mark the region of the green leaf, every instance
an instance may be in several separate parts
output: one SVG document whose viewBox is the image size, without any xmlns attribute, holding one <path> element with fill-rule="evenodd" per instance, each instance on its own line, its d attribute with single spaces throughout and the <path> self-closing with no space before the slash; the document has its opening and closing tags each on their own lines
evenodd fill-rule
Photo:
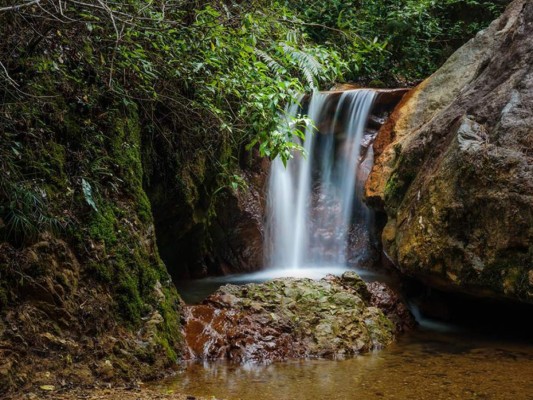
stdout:
<svg viewBox="0 0 533 400">
<path fill-rule="evenodd" d="M 81 181 L 82 185 L 82 189 L 85 199 L 87 203 L 94 211 L 98 212 L 98 209 L 94 200 L 92 192 L 92 188 L 89 182 L 82 178 Z"/>
</svg>

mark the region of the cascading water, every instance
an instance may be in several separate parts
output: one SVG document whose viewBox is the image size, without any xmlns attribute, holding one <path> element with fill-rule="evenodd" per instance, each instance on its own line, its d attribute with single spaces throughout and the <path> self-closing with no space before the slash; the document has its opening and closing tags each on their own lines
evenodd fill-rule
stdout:
<svg viewBox="0 0 533 400">
<path fill-rule="evenodd" d="M 361 189 L 373 161 L 370 145 L 362 161 L 361 148 L 365 129 L 376 94 L 373 90 L 360 89 L 334 93 L 315 93 L 310 97 L 305 114 L 314 122 L 314 126 L 307 127 L 303 144 L 305 155 L 297 154 L 285 165 L 277 158 L 272 164 L 268 188 L 266 246 L 267 266 L 278 268 L 296 268 L 333 266 L 342 267 L 355 266 L 348 257 L 349 230 L 360 225 L 367 232 L 369 211 L 361 200 Z M 289 107 L 288 114 L 294 118 L 304 111 L 298 104 Z"/>
</svg>

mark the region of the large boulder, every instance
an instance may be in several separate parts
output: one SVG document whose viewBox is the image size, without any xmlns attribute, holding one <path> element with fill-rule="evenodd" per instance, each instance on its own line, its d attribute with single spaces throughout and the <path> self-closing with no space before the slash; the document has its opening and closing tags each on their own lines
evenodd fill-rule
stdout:
<svg viewBox="0 0 533 400">
<path fill-rule="evenodd" d="M 526 302 L 533 302 L 533 2 L 526 0 L 514 0 L 503 15 L 461 48 L 435 73 L 406 96 L 379 133 L 375 148 L 377 159 L 366 187 L 367 202 L 387 213 L 388 219 L 382 237 L 385 252 L 401 270 L 435 286 L 482 296 L 503 297 Z"/>
<path fill-rule="evenodd" d="M 341 277 L 329 276 L 320 280 L 286 278 L 260 284 L 250 284 L 242 286 L 226 285 L 210 296 L 200 305 L 187 307 L 185 313 L 184 335 L 188 348 L 188 357 L 194 359 L 226 359 L 239 362 L 268 362 L 301 357 L 340 357 L 357 354 L 384 347 L 393 341 L 395 335 L 414 324 L 413 318 L 403 303 L 387 288 L 380 284 L 368 286 L 353 272 L 347 272 Z"/>
</svg>

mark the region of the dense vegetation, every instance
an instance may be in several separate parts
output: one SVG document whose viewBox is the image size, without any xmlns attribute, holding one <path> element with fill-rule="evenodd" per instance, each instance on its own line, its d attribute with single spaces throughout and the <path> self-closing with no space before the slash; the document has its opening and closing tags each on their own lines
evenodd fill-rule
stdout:
<svg viewBox="0 0 533 400">
<path fill-rule="evenodd" d="M 278 112 L 298 93 L 318 87 L 325 88 L 335 81 L 352 80 L 380 84 L 399 84 L 426 77 L 457 47 L 502 11 L 502 1 L 461 0 L 300 1 L 206 2 L 171 1 L 155 2 L 54 1 L 48 0 L 20 4 L 13 0 L 1 11 L 0 80 L 3 101 L 1 107 L 3 178 L 0 191 L 6 200 L 0 211 L 5 225 L 2 234 L 16 240 L 30 237 L 40 230 L 65 227 L 68 218 L 49 215 L 37 179 L 52 178 L 62 187 L 70 177 L 54 175 L 50 162 L 39 157 L 44 153 L 61 158 L 64 148 L 50 149 L 47 153 L 32 149 L 35 158 L 26 154 L 23 137 L 32 138 L 32 147 L 47 137 L 69 136 L 73 144 L 92 153 L 77 165 L 76 180 L 68 185 L 84 193 L 87 202 L 95 209 L 103 176 L 107 176 L 107 189 L 118 186 L 104 142 L 108 139 L 103 124 L 113 124 L 117 113 L 122 115 L 134 109 L 143 128 L 143 138 L 164 137 L 177 158 L 190 156 L 190 144 L 217 165 L 225 184 L 238 185 L 240 180 L 230 172 L 235 150 L 246 144 L 260 142 L 264 155 L 288 157 L 291 143 L 285 141 L 285 132 L 276 131 Z M 41 165 L 19 165 L 21 159 L 30 160 Z M 101 114 L 112 103 L 115 113 Z"/>
<path fill-rule="evenodd" d="M 93 279 L 111 290 L 113 301 L 123 320 L 136 327 L 152 308 L 157 307 L 166 324 L 158 342 L 174 358 L 171 330 L 177 327 L 176 317 L 171 315 L 175 297 L 170 287 L 162 285 L 167 302 L 158 303 L 153 287 L 169 279 L 155 247 L 146 242 L 153 222 L 151 205 L 173 201 L 179 210 L 183 227 L 193 218 L 208 227 L 221 187 L 238 188 L 244 184 L 238 169 L 246 150 L 256 145 L 262 155 L 289 157 L 294 144 L 290 124 L 278 124 L 286 103 L 304 91 L 327 88 L 335 82 L 349 80 L 376 85 L 403 85 L 427 76 L 457 47 L 501 12 L 503 2 L 475 0 L 275 1 L 97 0 L 6 0 L 0 7 L 0 238 L 4 258 L 0 257 L 0 312 L 21 299 L 20 288 L 49 274 L 46 265 L 22 271 L 16 253 L 46 237 L 64 238 L 82 263 L 83 279 Z M 207 250 L 208 242 L 199 244 Z"/>
<path fill-rule="evenodd" d="M 388 0 L 326 1 L 289 1 L 300 18 L 316 23 L 308 27 L 308 33 L 313 40 L 338 48 L 347 64 L 346 78 L 352 80 L 379 83 L 389 85 L 410 82 L 425 78 L 439 67 L 458 47 L 484 27 L 499 14 L 508 1 L 460 0 Z M 357 38 L 348 42 L 340 41 L 339 31 L 350 33 Z M 375 46 L 368 46 L 369 41 Z"/>
</svg>

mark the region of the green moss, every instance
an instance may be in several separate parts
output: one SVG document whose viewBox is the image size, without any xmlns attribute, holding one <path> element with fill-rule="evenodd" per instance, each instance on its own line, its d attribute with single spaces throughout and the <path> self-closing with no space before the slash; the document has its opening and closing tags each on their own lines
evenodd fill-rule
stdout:
<svg viewBox="0 0 533 400">
<path fill-rule="evenodd" d="M 113 271 L 111 267 L 107 264 L 103 262 L 93 262 L 88 263 L 88 269 L 94 272 L 96 278 L 101 282 L 108 283 L 112 282 L 113 278 Z"/>
<path fill-rule="evenodd" d="M 63 146 L 53 141 L 48 141 L 39 152 L 39 154 L 35 157 L 42 160 L 41 175 L 44 175 L 47 181 L 53 183 L 55 191 L 64 189 L 68 181 L 65 171 L 66 155 L 66 150 Z"/>
<path fill-rule="evenodd" d="M 138 279 L 139 291 L 141 295 L 145 298 L 149 299 L 153 294 L 154 287 L 156 283 L 160 277 L 159 271 L 151 264 L 150 260 L 149 255 L 144 255 L 144 257 L 136 257 L 137 260 L 136 267 L 138 271 Z"/>
<path fill-rule="evenodd" d="M 166 337 L 159 337 L 157 341 L 158 344 L 164 349 L 165 353 L 169 359 L 173 362 L 177 362 L 178 361 L 178 357 L 174 349 L 169 343 Z"/>
<path fill-rule="evenodd" d="M 395 327 L 393 323 L 383 314 L 381 310 L 376 310 L 376 312 L 372 314 L 372 318 L 368 318 L 365 322 L 370 336 L 374 342 L 382 344 L 387 344 L 393 341 L 393 332 L 395 331 Z"/>
<path fill-rule="evenodd" d="M 117 220 L 112 208 L 108 205 L 100 205 L 99 212 L 92 212 L 92 216 L 88 224 L 88 231 L 89 235 L 92 239 L 104 242 L 107 246 L 111 246 L 117 243 L 116 226 Z"/>
<path fill-rule="evenodd" d="M 183 340 L 181 333 L 180 315 L 181 311 L 180 305 L 178 299 L 180 298 L 171 283 L 168 287 L 163 287 L 162 291 L 164 295 L 164 300 L 159 305 L 159 311 L 164 320 L 163 329 L 160 336 L 166 340 L 166 344 L 168 348 L 167 352 L 172 358 L 177 357 L 176 352 L 174 349 L 179 348 L 179 345 Z"/>
<path fill-rule="evenodd" d="M 115 297 L 117 304 L 117 311 L 128 321 L 135 325 L 138 324 L 145 310 L 145 305 L 139 294 L 138 283 L 134 277 L 129 272 L 124 270 L 125 266 L 121 266 L 118 273 L 116 275 L 116 282 L 114 286 L 115 292 L 116 293 Z"/>
<path fill-rule="evenodd" d="M 142 316 L 147 312 L 148 305 L 152 300 L 153 289 L 157 274 L 151 267 L 151 265 L 136 255 L 136 249 L 125 246 L 115 252 L 115 258 L 110 266 L 112 267 L 112 286 L 116 296 L 117 311 L 125 320 L 134 325 L 139 325 Z"/>
<path fill-rule="evenodd" d="M 386 85 L 383 81 L 378 79 L 375 79 L 370 81 L 368 86 L 374 88 L 385 88 L 386 86 Z"/>
<path fill-rule="evenodd" d="M 397 201 L 401 197 L 402 193 L 402 186 L 397 173 L 393 173 L 388 180 L 386 184 L 384 192 L 385 200 L 388 202 L 393 201 Z"/>
<path fill-rule="evenodd" d="M 148 224 L 152 222 L 152 211 L 150 202 L 147 195 L 144 191 L 139 191 L 136 201 L 136 211 L 138 216 L 142 223 Z"/>
<path fill-rule="evenodd" d="M 142 169 L 140 148 L 141 138 L 140 126 L 135 107 L 121 108 L 111 108 L 104 121 L 110 125 L 109 134 L 95 139 L 104 141 L 103 149 L 96 147 L 95 152 L 106 151 L 101 155 L 97 155 L 99 164 L 95 170 L 106 172 L 101 176 L 108 177 L 108 171 L 112 171 L 114 176 L 120 177 L 120 181 L 116 181 L 115 191 L 120 190 L 120 196 L 109 196 L 103 185 L 99 188 L 98 211 L 91 210 L 88 215 L 86 233 L 91 240 L 103 243 L 106 261 L 91 262 L 89 267 L 100 281 L 111 284 L 118 314 L 132 326 L 139 326 L 142 317 L 148 312 L 149 305 L 154 303 L 153 294 L 155 284 L 162 274 L 164 268 L 157 254 L 152 254 L 154 248 L 143 248 L 145 229 L 152 223 L 151 206 L 142 187 Z M 83 244 L 86 239 L 83 234 L 78 234 L 77 238 Z M 93 176 L 92 181 L 99 183 L 100 176 Z"/>
<path fill-rule="evenodd" d="M 142 173 L 141 152 L 140 148 L 141 144 L 141 136 L 139 119 L 136 108 L 133 104 L 128 107 L 121 110 L 120 109 L 110 112 L 108 119 L 112 124 L 112 133 L 107 137 L 110 146 L 109 149 L 110 155 L 117 167 L 120 175 L 131 189 L 142 189 Z"/>
<path fill-rule="evenodd" d="M 190 174 L 186 170 L 182 170 L 176 178 L 176 183 L 178 192 L 182 194 L 185 204 L 189 206 L 194 209 L 196 203 L 198 199 L 198 193 L 197 188 Z"/>
<path fill-rule="evenodd" d="M 387 181 L 384 191 L 384 199 L 388 210 L 396 210 L 401 203 L 411 183 L 414 179 L 417 173 L 409 169 L 401 168 L 397 168 Z M 401 164 L 401 161 L 397 162 Z"/>
</svg>

